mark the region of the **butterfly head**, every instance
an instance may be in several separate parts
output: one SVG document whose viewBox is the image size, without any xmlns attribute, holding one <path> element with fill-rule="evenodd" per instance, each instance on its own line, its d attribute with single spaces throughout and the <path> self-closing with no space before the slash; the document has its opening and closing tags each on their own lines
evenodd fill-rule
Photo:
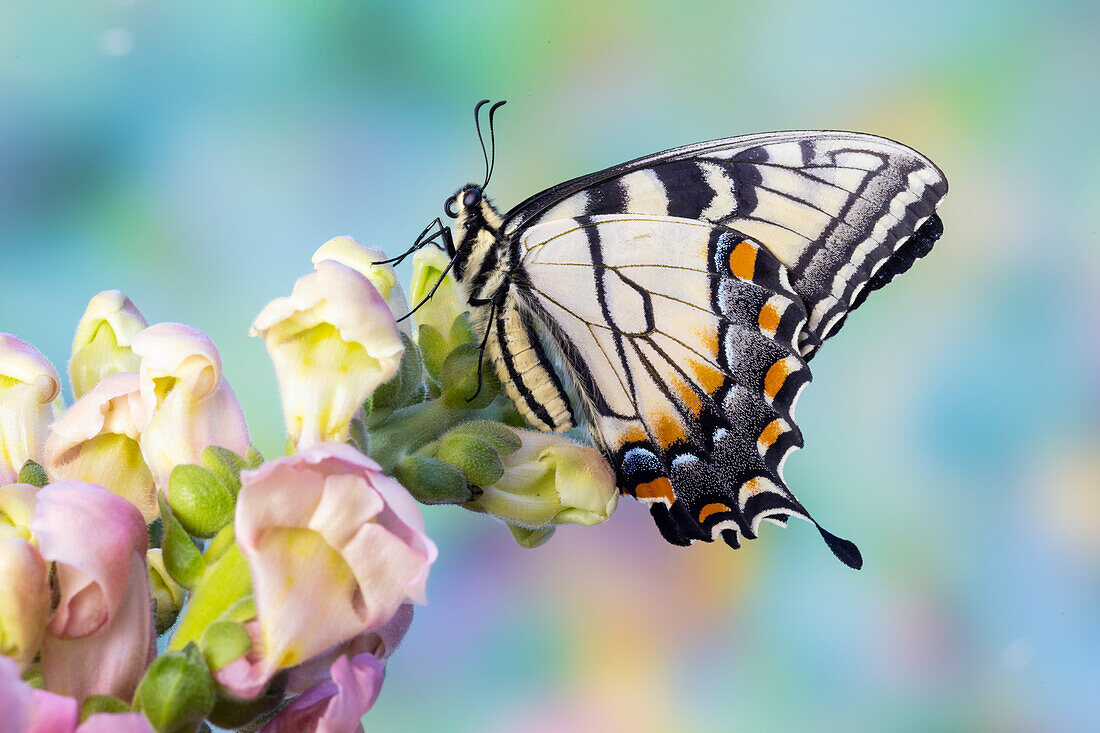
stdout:
<svg viewBox="0 0 1100 733">
<path fill-rule="evenodd" d="M 465 185 L 445 201 L 444 210 L 447 215 L 455 220 L 456 235 L 455 239 L 459 247 L 469 240 L 476 239 L 481 230 L 487 230 L 491 234 L 495 234 L 502 222 L 500 215 L 484 195 L 483 187 L 473 183 Z"/>
</svg>

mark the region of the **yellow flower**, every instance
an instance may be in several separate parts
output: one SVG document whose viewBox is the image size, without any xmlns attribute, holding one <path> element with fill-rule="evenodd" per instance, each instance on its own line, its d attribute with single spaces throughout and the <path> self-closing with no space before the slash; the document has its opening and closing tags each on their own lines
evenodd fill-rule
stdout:
<svg viewBox="0 0 1100 733">
<path fill-rule="evenodd" d="M 98 294 L 91 299 L 78 325 L 74 339 L 69 369 L 75 397 L 79 398 L 88 392 L 107 376 L 121 372 L 137 372 L 140 359 L 130 348 L 132 339 L 147 326 L 146 321 L 131 301 L 118 290 L 108 290 Z"/>
</svg>

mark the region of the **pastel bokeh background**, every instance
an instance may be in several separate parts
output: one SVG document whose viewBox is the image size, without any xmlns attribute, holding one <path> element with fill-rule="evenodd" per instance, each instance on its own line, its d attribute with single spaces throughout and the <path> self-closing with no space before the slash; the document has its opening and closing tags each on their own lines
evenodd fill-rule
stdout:
<svg viewBox="0 0 1100 733">
<path fill-rule="evenodd" d="M 470 109 L 483 96 L 510 100 L 498 117 L 498 160 L 491 193 L 504 208 L 560 180 L 673 145 L 755 131 L 814 127 L 865 130 L 898 139 L 933 157 L 950 179 L 944 238 L 930 256 L 867 304 L 813 362 L 815 381 L 798 405 L 807 447 L 788 462 L 788 481 L 825 525 L 860 544 L 867 564 L 858 574 L 837 563 L 808 524 L 772 529 L 737 553 L 710 545 L 678 550 L 659 539 L 644 508 L 629 501 L 601 528 L 564 530 L 535 552 L 516 548 L 502 525 L 456 509 L 424 511 L 442 553 L 408 641 L 391 663 L 382 699 L 366 719 L 368 730 L 533 731 L 796 730 L 1100 730 L 1100 155 L 1100 5 L 1084 2 L 660 2 L 157 3 L 116 2 L 0 4 L 0 329 L 30 340 L 61 366 L 85 302 L 100 289 L 119 287 L 153 320 L 175 320 L 198 326 L 217 342 L 261 450 L 278 454 L 283 436 L 274 375 L 261 341 L 245 338 L 252 316 L 308 269 L 311 251 L 337 233 L 392 250 L 405 247 L 456 187 L 483 174 Z"/>
</svg>

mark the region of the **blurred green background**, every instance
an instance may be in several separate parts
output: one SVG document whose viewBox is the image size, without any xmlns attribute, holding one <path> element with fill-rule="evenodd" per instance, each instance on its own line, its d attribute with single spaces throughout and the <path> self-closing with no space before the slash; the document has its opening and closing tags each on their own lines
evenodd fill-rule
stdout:
<svg viewBox="0 0 1100 733">
<path fill-rule="evenodd" d="M 409 638 L 394 660 L 367 730 L 539 731 L 790 730 L 1100 730 L 1100 248 L 1100 43 L 1100 5 L 1092 2 L 744 3 L 302 2 L 0 3 L 0 328 L 32 342 L 63 367 L 76 321 L 95 291 L 120 287 L 150 319 L 188 322 L 212 335 L 263 452 L 277 454 L 283 437 L 274 375 L 261 341 L 245 338 L 250 321 L 269 299 L 288 292 L 318 245 L 338 233 L 393 251 L 405 248 L 456 187 L 483 174 L 470 110 L 483 96 L 510 100 L 498 116 L 498 160 L 491 193 L 504 209 L 552 183 L 646 153 L 699 140 L 774 129 L 839 128 L 879 133 L 911 145 L 936 160 L 950 179 L 944 238 L 930 256 L 867 304 L 813 362 L 815 381 L 799 403 L 806 448 L 787 463 L 790 486 L 829 528 L 860 543 L 867 565 L 854 574 L 830 556 L 809 524 L 774 529 L 736 553 L 715 545 L 676 549 L 660 540 L 644 508 L 629 501 L 601 528 L 561 530 L 543 549 L 521 551 L 492 520 L 457 510 L 424 510 L 441 554 Z"/>
</svg>

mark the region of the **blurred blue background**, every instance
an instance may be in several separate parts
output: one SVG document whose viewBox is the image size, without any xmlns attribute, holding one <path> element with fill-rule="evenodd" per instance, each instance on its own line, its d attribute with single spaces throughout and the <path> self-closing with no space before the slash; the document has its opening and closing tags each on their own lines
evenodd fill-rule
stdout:
<svg viewBox="0 0 1100 733">
<path fill-rule="evenodd" d="M 366 720 L 368 730 L 538 731 L 789 730 L 1100 730 L 1100 254 L 1100 43 L 1100 6 L 1090 2 L 634 2 L 180 3 L 116 2 L 0 4 L 0 328 L 30 341 L 63 367 L 76 321 L 95 291 L 120 287 L 151 320 L 176 320 L 200 327 L 216 341 L 262 451 L 278 454 L 283 433 L 274 375 L 261 341 L 245 338 L 250 321 L 269 299 L 288 292 L 318 245 L 338 233 L 393 251 L 404 248 L 458 186 L 483 174 L 470 109 L 483 96 L 510 100 L 498 116 L 498 160 L 491 193 L 503 209 L 560 180 L 677 144 L 756 131 L 813 127 L 864 130 L 904 141 L 935 159 L 950 179 L 944 237 L 931 256 L 870 301 L 813 363 L 815 380 L 799 404 L 807 447 L 787 463 L 789 484 L 828 527 L 860 544 L 867 562 L 861 573 L 849 572 L 828 553 L 809 524 L 772 529 L 736 554 L 722 547 L 673 548 L 659 539 L 644 508 L 629 501 L 601 528 L 564 530 L 535 552 L 516 548 L 502 525 L 459 510 L 424 510 L 441 555 L 407 642 L 392 661 L 382 698 Z"/>
</svg>

